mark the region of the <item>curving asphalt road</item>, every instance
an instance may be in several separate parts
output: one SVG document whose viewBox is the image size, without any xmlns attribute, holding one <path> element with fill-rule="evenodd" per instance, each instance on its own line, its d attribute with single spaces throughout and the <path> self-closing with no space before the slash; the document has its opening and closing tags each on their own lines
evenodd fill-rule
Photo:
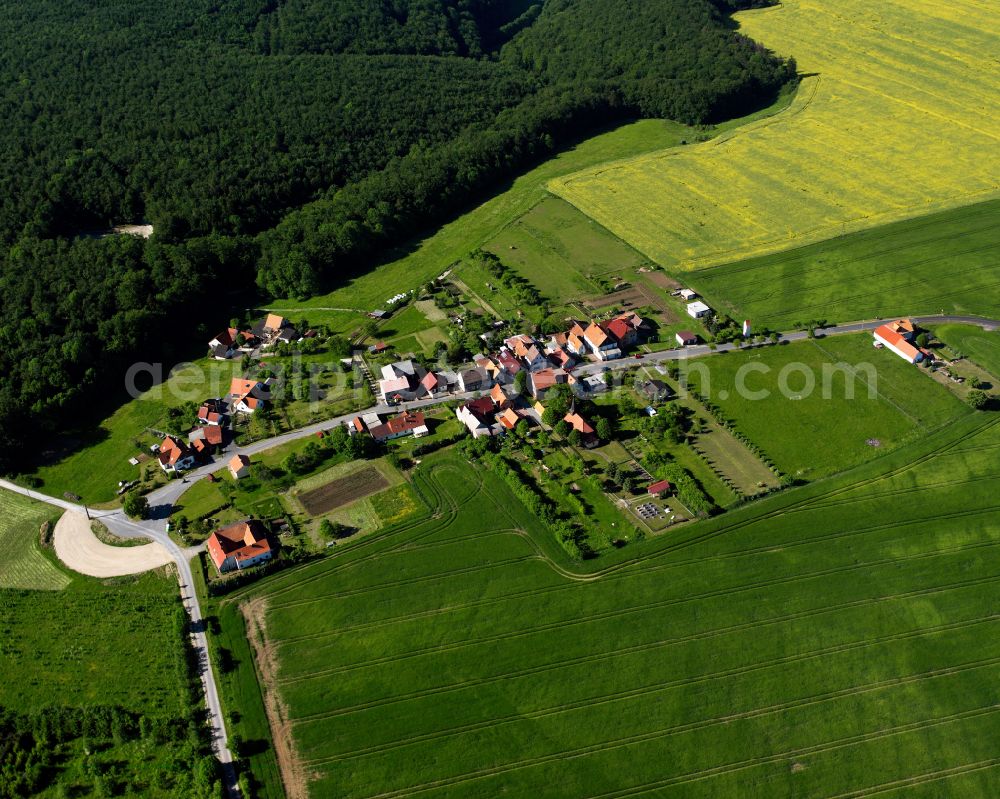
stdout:
<svg viewBox="0 0 1000 799">
<path fill-rule="evenodd" d="M 230 446 L 213 462 L 186 473 L 185 480 L 174 480 L 148 494 L 152 518 L 141 521 L 130 520 L 121 510 L 93 511 L 83 506 L 27 489 L 5 480 L 0 480 L 0 487 L 63 508 L 99 518 L 116 534 L 123 537 L 145 537 L 164 545 L 177 566 L 182 600 L 191 620 L 192 641 L 198 660 L 205 693 L 214 749 L 224 769 L 227 792 L 231 798 L 240 795 L 229 749 L 223 714 L 208 649 L 205 625 L 194 589 L 189 560 L 197 550 L 182 550 L 166 533 L 166 524 L 172 507 L 193 481 L 224 468 L 227 461 L 235 454 L 253 455 L 270 448 L 328 430 L 361 414 L 370 412 L 387 413 L 432 406 L 455 400 L 472 399 L 479 391 L 447 395 L 390 406 L 380 405 L 320 422 L 242 447 Z M 700 345 L 643 354 L 641 363 L 659 363 L 707 356 L 740 349 L 739 344 L 719 344 L 714 349 Z M 952 315 L 911 317 L 918 324 L 960 323 L 979 326 L 988 331 L 1000 330 L 1000 321 L 974 316 Z M 583 364 L 574 369 L 575 375 L 627 369 L 638 364 L 634 356 L 611 361 Z M 824 336 L 848 334 L 873 330 L 884 323 L 885 319 L 873 319 L 826 327 L 821 331 Z M 796 341 L 808 338 L 807 331 L 789 331 L 781 335 L 782 341 Z"/>
</svg>

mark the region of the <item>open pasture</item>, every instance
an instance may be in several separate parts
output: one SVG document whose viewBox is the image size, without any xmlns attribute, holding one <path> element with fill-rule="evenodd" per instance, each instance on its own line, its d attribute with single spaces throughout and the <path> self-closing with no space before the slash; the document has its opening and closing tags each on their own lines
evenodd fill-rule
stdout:
<svg viewBox="0 0 1000 799">
<path fill-rule="evenodd" d="M 70 583 L 70 578 L 39 550 L 40 526 L 46 521 L 58 518 L 59 510 L 11 492 L 0 490 L 0 549 L 3 553 L 0 563 L 0 588 L 60 590 Z"/>
<path fill-rule="evenodd" d="M 787 329 L 797 322 L 823 318 L 837 323 L 869 318 L 944 313 L 996 315 L 1000 310 L 1000 201 L 991 201 L 879 227 L 777 254 L 698 271 L 690 276 L 693 286 L 718 310 L 772 329 Z"/>
<path fill-rule="evenodd" d="M 557 197 L 549 197 L 515 220 L 484 246 L 539 288 L 543 295 L 559 302 L 566 302 L 595 292 L 594 278 L 619 276 L 626 278 L 647 261 L 643 256 L 572 206 Z"/>
<path fill-rule="evenodd" d="M 740 351 L 685 363 L 689 384 L 721 409 L 723 415 L 773 460 L 778 468 L 795 478 L 811 479 L 850 467 L 913 439 L 968 411 L 961 401 L 917 366 L 910 365 L 889 351 L 873 349 L 871 335 L 861 333 Z"/>
<path fill-rule="evenodd" d="M 564 562 L 534 521 L 485 472 L 445 458 L 429 460 L 417 471 L 421 492 L 438 507 L 438 517 L 364 540 L 332 559 L 285 573 L 249 593 L 266 604 L 266 628 L 276 670 L 263 676 L 286 704 L 300 773 L 312 775 L 310 795 L 351 797 L 642 796 L 703 797 L 991 796 L 1000 791 L 1000 765 L 992 742 L 1000 731 L 996 684 L 1000 671 L 1000 622 L 992 598 L 1000 570 L 995 453 L 1000 446 L 1000 416 L 973 414 L 859 469 L 760 501 L 725 515 L 628 547 L 589 567 Z"/>
<path fill-rule="evenodd" d="M 991 198 L 1000 191 L 1000 83 L 996 79 L 996 54 L 1000 45 L 1000 6 L 974 0 L 934 3 L 923 0 L 889 0 L 877 4 L 856 0 L 832 4 L 814 0 L 789 0 L 773 7 L 737 14 L 742 32 L 784 56 L 793 56 L 805 78 L 792 106 L 779 115 L 710 141 L 599 166 L 550 182 L 549 188 L 655 261 L 676 269 L 698 268 L 782 250 L 880 224 Z"/>
</svg>

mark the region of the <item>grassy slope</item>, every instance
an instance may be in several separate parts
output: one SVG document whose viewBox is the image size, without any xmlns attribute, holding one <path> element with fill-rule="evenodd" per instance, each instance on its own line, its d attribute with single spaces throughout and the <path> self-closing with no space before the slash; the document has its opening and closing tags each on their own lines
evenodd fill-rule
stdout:
<svg viewBox="0 0 1000 799">
<path fill-rule="evenodd" d="M 995 377 L 1000 377 L 1000 334 L 984 332 L 981 328 L 962 325 L 939 325 L 934 328 L 934 333 L 957 353 L 963 354 L 984 368 Z"/>
<path fill-rule="evenodd" d="M 46 521 L 54 521 L 59 515 L 51 507 L 3 490 L 0 494 L 0 549 L 4 553 L 0 565 L 0 588 L 59 590 L 69 584 L 70 578 L 41 551 L 39 541 L 40 525 Z"/>
<path fill-rule="evenodd" d="M 332 293 L 303 302 L 290 299 L 273 299 L 271 307 L 300 311 L 316 321 L 325 321 L 319 309 L 353 308 L 365 311 L 383 306 L 386 300 L 398 292 L 411 289 L 442 273 L 448 266 L 498 235 L 505 228 L 549 196 L 546 185 L 551 179 L 599 164 L 679 145 L 681 141 L 699 136 L 723 133 L 786 107 L 791 98 L 785 95 L 771 108 L 752 116 L 725 123 L 707 131 L 698 131 L 671 121 L 643 120 L 625 125 L 582 142 L 514 180 L 507 189 L 412 246 L 410 251 L 370 272 L 355 279 Z M 343 312 L 328 311 L 338 318 L 344 317 Z"/>
<path fill-rule="evenodd" d="M 960 400 L 917 368 L 885 350 L 874 350 L 869 334 L 841 336 L 716 356 L 691 364 L 691 384 L 707 395 L 739 429 L 768 454 L 782 471 L 795 477 L 810 479 L 844 469 L 877 455 L 879 450 L 865 443 L 871 438 L 881 441 L 881 449 L 894 448 L 968 411 Z M 855 400 L 846 399 L 847 380 L 842 373 L 830 377 L 828 398 L 823 396 L 823 364 L 846 363 L 858 370 L 858 378 L 853 381 Z M 771 395 L 760 400 L 745 397 L 735 390 L 737 373 L 748 363 L 769 370 L 767 374 L 746 373 L 745 385 L 750 391 L 767 390 Z M 814 374 L 815 391 L 803 397 L 804 377 L 796 372 L 788 372 L 787 385 L 795 393 L 785 397 L 779 389 L 782 370 L 800 364 Z M 870 400 L 863 364 L 873 365 L 877 378 L 875 396 Z M 700 370 L 708 368 L 710 380 L 706 383 Z"/>
<path fill-rule="evenodd" d="M 1000 201 L 992 201 L 892 224 L 782 253 L 692 273 L 689 280 L 714 308 L 774 329 L 786 329 L 798 321 L 823 318 L 836 322 L 894 315 L 948 312 L 994 315 L 1000 312 L 1000 278 L 995 267 L 1000 253 Z"/>
<path fill-rule="evenodd" d="M 834 4 L 813 0 L 788 0 L 775 7 L 742 12 L 736 18 L 745 34 L 784 55 L 793 56 L 807 78 L 790 112 L 722 139 L 685 149 L 641 156 L 619 165 L 603 165 L 552 183 L 553 190 L 657 262 L 672 268 L 699 268 L 769 253 L 898 220 L 996 197 L 1000 194 L 1000 164 L 996 118 L 1000 103 L 1000 84 L 994 78 L 1000 16 L 997 5 L 961 0 L 943 5 L 922 0 L 888 0 L 875 6 L 864 0 L 847 0 Z"/>
<path fill-rule="evenodd" d="M 309 770 L 317 772 L 313 795 L 364 796 L 628 795 L 781 797 L 848 795 L 912 778 L 906 796 L 976 797 L 995 794 L 1000 782 L 990 741 L 1000 730 L 993 688 L 1000 651 L 990 599 L 998 564 L 994 450 L 1000 446 L 1000 425 L 993 415 L 973 414 L 876 462 L 611 555 L 597 581 L 570 580 L 538 557 L 530 541 L 502 531 L 516 524 L 545 544 L 545 535 L 484 475 L 442 458 L 428 480 L 442 496 L 443 518 L 354 547 L 338 558 L 284 575 L 253 591 L 269 600 L 268 625 L 282 661 L 281 692 L 297 722 L 293 733 Z"/>
</svg>

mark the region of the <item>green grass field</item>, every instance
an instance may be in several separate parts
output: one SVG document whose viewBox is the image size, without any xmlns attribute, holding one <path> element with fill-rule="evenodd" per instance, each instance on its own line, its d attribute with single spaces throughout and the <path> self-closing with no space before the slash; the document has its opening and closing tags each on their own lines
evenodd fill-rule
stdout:
<svg viewBox="0 0 1000 799">
<path fill-rule="evenodd" d="M 968 411 L 961 401 L 927 374 L 885 350 L 874 350 L 869 334 L 825 338 L 718 355 L 687 363 L 692 387 L 709 397 L 735 426 L 766 453 L 782 471 L 796 478 L 811 479 L 847 468 L 911 440 Z M 849 364 L 852 377 L 842 370 L 829 372 L 828 391 L 824 392 L 823 365 Z M 869 397 L 869 379 L 864 364 L 870 364 L 875 373 L 874 396 Z M 806 392 L 806 377 L 797 371 L 799 365 L 813 376 L 815 390 Z M 745 369 L 765 371 L 744 372 L 745 392 L 736 391 L 738 374 Z M 781 392 L 783 370 L 789 393 Z M 770 392 L 766 398 L 754 399 L 758 391 Z M 867 443 L 877 439 L 879 446 Z"/>
<path fill-rule="evenodd" d="M 70 577 L 40 550 L 40 526 L 47 521 L 54 522 L 60 513 L 51 507 L 8 491 L 0 491 L 0 547 L 4 554 L 0 562 L 0 588 L 60 590 L 70 584 Z"/>
<path fill-rule="evenodd" d="M 636 269 L 649 263 L 647 259 L 572 206 L 557 197 L 548 197 L 496 234 L 485 246 L 532 283 L 546 296 L 559 303 L 601 293 L 601 288 L 590 278 L 621 275 L 625 279 L 631 279 Z"/>
<path fill-rule="evenodd" d="M 782 96 L 774 106 L 752 115 L 701 130 L 664 120 L 642 120 L 624 125 L 576 144 L 514 180 L 507 189 L 419 241 L 413 242 L 411 248 L 372 271 L 359 276 L 331 293 L 302 302 L 290 299 L 274 299 L 273 308 L 312 318 L 314 312 L 318 313 L 317 319 L 333 324 L 339 319 L 351 321 L 344 308 L 365 311 L 383 307 L 386 300 L 399 292 L 415 288 L 444 272 L 449 266 L 498 236 L 509 225 L 550 196 L 546 185 L 551 179 L 604 163 L 677 146 L 683 141 L 722 134 L 775 113 L 788 106 L 792 96 Z"/>
<path fill-rule="evenodd" d="M 955 352 L 972 360 L 1000 380 L 1000 332 L 987 332 L 978 327 L 950 324 L 935 326 L 933 333 Z"/>
<path fill-rule="evenodd" d="M 352 797 L 641 796 L 700 797 L 984 797 L 1000 790 L 1000 767 L 992 740 L 1000 731 L 995 683 L 1000 670 L 1000 640 L 992 597 L 1000 563 L 995 452 L 1000 446 L 1000 416 L 971 414 L 870 464 L 610 554 L 587 573 L 565 562 L 536 524 L 486 474 L 444 456 L 420 468 L 418 482 L 439 508 L 439 517 L 365 541 L 324 562 L 288 572 L 249 592 L 267 603 L 267 629 L 281 667 L 272 677 L 291 717 L 301 774 L 312 774 L 311 795 Z"/>
<path fill-rule="evenodd" d="M 695 272 L 688 279 L 710 305 L 737 318 L 750 318 L 759 326 L 785 330 L 796 322 L 822 318 L 844 322 L 868 318 L 942 313 L 970 313 L 990 316 L 1000 313 L 1000 275 L 996 268 L 1000 251 L 1000 201 L 992 201 L 889 225 L 777 254 Z"/>
</svg>

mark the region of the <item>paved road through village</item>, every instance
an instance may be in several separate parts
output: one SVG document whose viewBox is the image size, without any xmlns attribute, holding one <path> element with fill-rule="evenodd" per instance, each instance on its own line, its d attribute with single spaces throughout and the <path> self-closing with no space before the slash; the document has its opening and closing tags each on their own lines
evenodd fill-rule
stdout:
<svg viewBox="0 0 1000 799">
<path fill-rule="evenodd" d="M 198 660 L 205 692 L 214 749 L 224 767 L 229 796 L 239 797 L 223 715 L 208 649 L 204 620 L 194 591 L 188 551 L 183 550 L 167 535 L 166 524 L 172 507 L 193 481 L 224 468 L 228 460 L 235 454 L 253 455 L 270 448 L 328 430 L 360 414 L 371 412 L 388 413 L 405 409 L 417 409 L 474 397 L 475 393 L 467 392 L 408 402 L 393 406 L 380 405 L 317 423 L 242 447 L 231 445 L 213 462 L 187 473 L 186 479 L 171 481 L 148 495 L 152 518 L 140 521 L 129 519 L 121 510 L 97 511 L 86 509 L 80 505 L 27 489 L 5 480 L 0 480 L 0 487 L 69 510 L 99 518 L 117 535 L 130 538 L 146 537 L 166 548 L 177 567 L 182 599 L 191 620 L 192 641 Z M 701 345 L 644 354 L 640 363 L 660 363 L 707 356 L 739 349 L 739 344 L 719 344 L 714 349 Z M 1000 329 L 1000 321 L 971 316 L 937 315 L 912 318 L 918 324 L 960 323 L 979 326 L 988 331 Z M 575 367 L 573 374 L 589 374 L 626 369 L 637 365 L 635 358 L 627 357 L 613 361 L 590 363 Z M 822 330 L 824 336 L 847 334 L 873 330 L 886 321 L 878 318 L 829 327 Z M 781 335 L 782 341 L 798 341 L 808 338 L 807 331 L 790 331 Z"/>
</svg>

